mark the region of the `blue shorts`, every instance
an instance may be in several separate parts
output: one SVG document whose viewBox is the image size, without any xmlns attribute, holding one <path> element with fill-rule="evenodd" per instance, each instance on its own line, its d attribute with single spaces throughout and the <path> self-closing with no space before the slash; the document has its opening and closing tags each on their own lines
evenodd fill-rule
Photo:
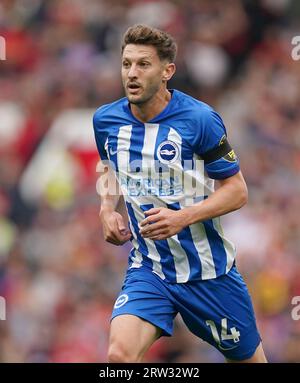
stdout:
<svg viewBox="0 0 300 383">
<path fill-rule="evenodd" d="M 256 326 L 256 322 L 250 296 L 245 283 L 234 265 L 228 273 L 215 279 L 205 280 L 176 284 L 167 283 L 151 271 L 144 268 L 140 269 L 128 269 L 122 289 L 115 303 L 111 318 L 124 314 L 131 314 L 139 317 L 153 324 L 162 330 L 162 335 L 171 336 L 173 331 L 173 322 L 176 315 L 180 313 L 183 320 L 191 332 L 218 349 L 226 358 L 234 360 L 242 360 L 250 358 L 254 353 L 261 340 Z"/>
</svg>

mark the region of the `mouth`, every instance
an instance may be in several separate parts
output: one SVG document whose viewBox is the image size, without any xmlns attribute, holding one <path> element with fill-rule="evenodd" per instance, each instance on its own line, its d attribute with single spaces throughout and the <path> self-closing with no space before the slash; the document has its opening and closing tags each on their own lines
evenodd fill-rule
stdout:
<svg viewBox="0 0 300 383">
<path fill-rule="evenodd" d="M 131 83 L 127 85 L 127 90 L 128 88 L 129 93 L 134 94 L 138 93 L 138 92 L 141 88 L 142 87 L 138 84 L 134 83 Z"/>
</svg>

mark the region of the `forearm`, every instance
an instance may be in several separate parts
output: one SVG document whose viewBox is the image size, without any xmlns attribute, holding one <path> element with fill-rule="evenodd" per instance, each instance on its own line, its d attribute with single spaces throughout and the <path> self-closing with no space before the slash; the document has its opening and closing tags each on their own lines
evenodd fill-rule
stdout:
<svg viewBox="0 0 300 383">
<path fill-rule="evenodd" d="M 111 212 L 116 211 L 120 198 L 122 194 L 120 187 L 112 170 L 107 168 L 105 172 L 100 175 L 99 181 L 97 184 L 97 189 L 100 196 L 100 213 L 105 211 L 106 212 Z"/>
<path fill-rule="evenodd" d="M 240 186 L 229 183 L 223 185 L 206 199 L 189 207 L 187 207 L 181 210 L 182 218 L 187 226 L 200 221 L 204 221 L 210 219 L 223 215 L 236 210 L 242 207 L 247 201 L 247 189 L 242 183 Z"/>
<path fill-rule="evenodd" d="M 117 210 L 117 206 L 120 198 L 120 195 L 109 195 L 105 194 L 107 195 L 101 195 L 100 202 L 100 212 L 103 211 L 108 211 L 112 212 Z"/>
</svg>

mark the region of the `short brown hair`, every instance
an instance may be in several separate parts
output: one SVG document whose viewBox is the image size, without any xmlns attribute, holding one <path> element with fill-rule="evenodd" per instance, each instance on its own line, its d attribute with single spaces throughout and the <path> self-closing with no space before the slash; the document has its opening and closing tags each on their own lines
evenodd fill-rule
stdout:
<svg viewBox="0 0 300 383">
<path fill-rule="evenodd" d="M 174 39 L 171 35 L 164 31 L 142 24 L 138 24 L 128 28 L 123 37 L 122 48 L 122 54 L 126 45 L 131 44 L 151 45 L 155 47 L 160 60 L 166 60 L 173 63 L 176 57 L 177 49 L 177 45 Z"/>
</svg>

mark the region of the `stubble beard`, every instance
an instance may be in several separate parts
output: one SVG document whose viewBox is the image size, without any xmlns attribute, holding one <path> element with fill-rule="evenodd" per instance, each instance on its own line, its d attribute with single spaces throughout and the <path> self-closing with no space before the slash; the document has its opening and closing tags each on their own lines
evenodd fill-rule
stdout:
<svg viewBox="0 0 300 383">
<path fill-rule="evenodd" d="M 154 97 L 154 95 L 159 91 L 159 87 L 157 84 L 153 85 L 149 87 L 148 88 L 147 90 L 143 89 L 143 91 L 142 95 L 138 96 L 130 95 L 128 91 L 126 90 L 125 89 L 126 96 L 131 104 L 141 106 L 145 104 Z"/>
</svg>

